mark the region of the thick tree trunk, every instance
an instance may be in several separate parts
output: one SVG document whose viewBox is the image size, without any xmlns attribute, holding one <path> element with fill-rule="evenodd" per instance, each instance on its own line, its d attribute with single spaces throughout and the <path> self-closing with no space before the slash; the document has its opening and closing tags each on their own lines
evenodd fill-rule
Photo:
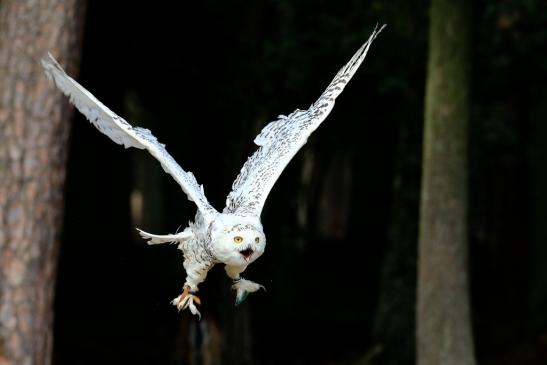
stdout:
<svg viewBox="0 0 547 365">
<path fill-rule="evenodd" d="M 417 365 L 466 365 L 475 363 L 471 324 L 468 281 L 467 244 L 467 141 L 469 110 L 468 101 L 469 81 L 470 25 L 469 2 L 458 0 L 433 0 L 431 10 L 430 37 L 426 92 L 424 141 L 419 243 L 417 322 Z"/>
<path fill-rule="evenodd" d="M 65 174 L 66 147 L 69 128 L 70 109 L 64 97 L 49 86 L 39 61 L 49 50 L 74 74 L 79 47 L 83 2 L 78 0 L 1 0 L 0 5 L 0 364 L 49 364 L 51 360 L 54 286 L 63 204 L 63 186 Z"/>
</svg>

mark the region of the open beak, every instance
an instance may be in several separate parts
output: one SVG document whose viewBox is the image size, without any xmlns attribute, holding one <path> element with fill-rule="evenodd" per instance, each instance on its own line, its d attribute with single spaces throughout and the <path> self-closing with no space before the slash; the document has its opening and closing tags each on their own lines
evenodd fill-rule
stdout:
<svg viewBox="0 0 547 365">
<path fill-rule="evenodd" d="M 254 251 L 252 249 L 248 248 L 247 249 L 240 251 L 240 253 L 243 257 L 246 262 L 249 262 L 251 258 L 254 253 Z"/>
</svg>

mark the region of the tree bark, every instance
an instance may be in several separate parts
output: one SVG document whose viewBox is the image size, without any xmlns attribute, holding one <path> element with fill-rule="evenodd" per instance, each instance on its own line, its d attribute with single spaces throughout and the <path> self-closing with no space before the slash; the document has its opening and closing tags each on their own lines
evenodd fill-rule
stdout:
<svg viewBox="0 0 547 365">
<path fill-rule="evenodd" d="M 432 0 L 426 90 L 424 139 L 419 244 L 417 318 L 417 365 L 466 365 L 475 363 L 471 324 L 468 278 L 467 195 L 467 153 L 469 105 L 470 3 L 464 0 Z"/>
<path fill-rule="evenodd" d="M 78 62 L 83 6 L 83 0 L 1 0 L 0 5 L 0 364 L 47 364 L 51 363 L 54 285 L 63 209 L 63 189 L 71 109 L 62 94 L 52 89 L 39 62 L 49 50 L 73 75 Z"/>
</svg>

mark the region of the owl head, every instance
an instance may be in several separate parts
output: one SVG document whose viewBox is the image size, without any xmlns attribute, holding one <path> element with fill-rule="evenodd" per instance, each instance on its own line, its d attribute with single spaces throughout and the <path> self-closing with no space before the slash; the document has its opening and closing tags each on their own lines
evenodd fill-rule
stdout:
<svg viewBox="0 0 547 365">
<path fill-rule="evenodd" d="M 257 259 L 264 252 L 266 241 L 262 226 L 259 219 L 250 217 L 242 217 L 231 215 L 220 214 L 212 225 L 211 237 L 212 243 L 212 252 L 219 260 L 228 265 L 235 266 L 246 266 Z"/>
</svg>

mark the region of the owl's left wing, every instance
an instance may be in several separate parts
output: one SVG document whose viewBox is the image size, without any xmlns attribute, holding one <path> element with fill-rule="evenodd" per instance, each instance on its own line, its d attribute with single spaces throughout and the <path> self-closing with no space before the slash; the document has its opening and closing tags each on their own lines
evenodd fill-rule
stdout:
<svg viewBox="0 0 547 365">
<path fill-rule="evenodd" d="M 254 140 L 259 147 L 257 151 L 247 160 L 233 184 L 231 192 L 228 196 L 224 212 L 245 216 L 260 216 L 265 201 L 271 189 L 286 166 L 294 156 L 306 142 L 311 133 L 324 121 L 334 106 L 335 100 L 352 77 L 364 59 L 372 42 L 385 26 L 382 26 L 379 30 L 375 29 L 369 38 L 344 67 L 340 70 L 326 89 L 316 102 L 312 104 L 308 110 L 296 110 L 288 116 L 279 116 L 277 120 L 268 124 Z"/>
</svg>

